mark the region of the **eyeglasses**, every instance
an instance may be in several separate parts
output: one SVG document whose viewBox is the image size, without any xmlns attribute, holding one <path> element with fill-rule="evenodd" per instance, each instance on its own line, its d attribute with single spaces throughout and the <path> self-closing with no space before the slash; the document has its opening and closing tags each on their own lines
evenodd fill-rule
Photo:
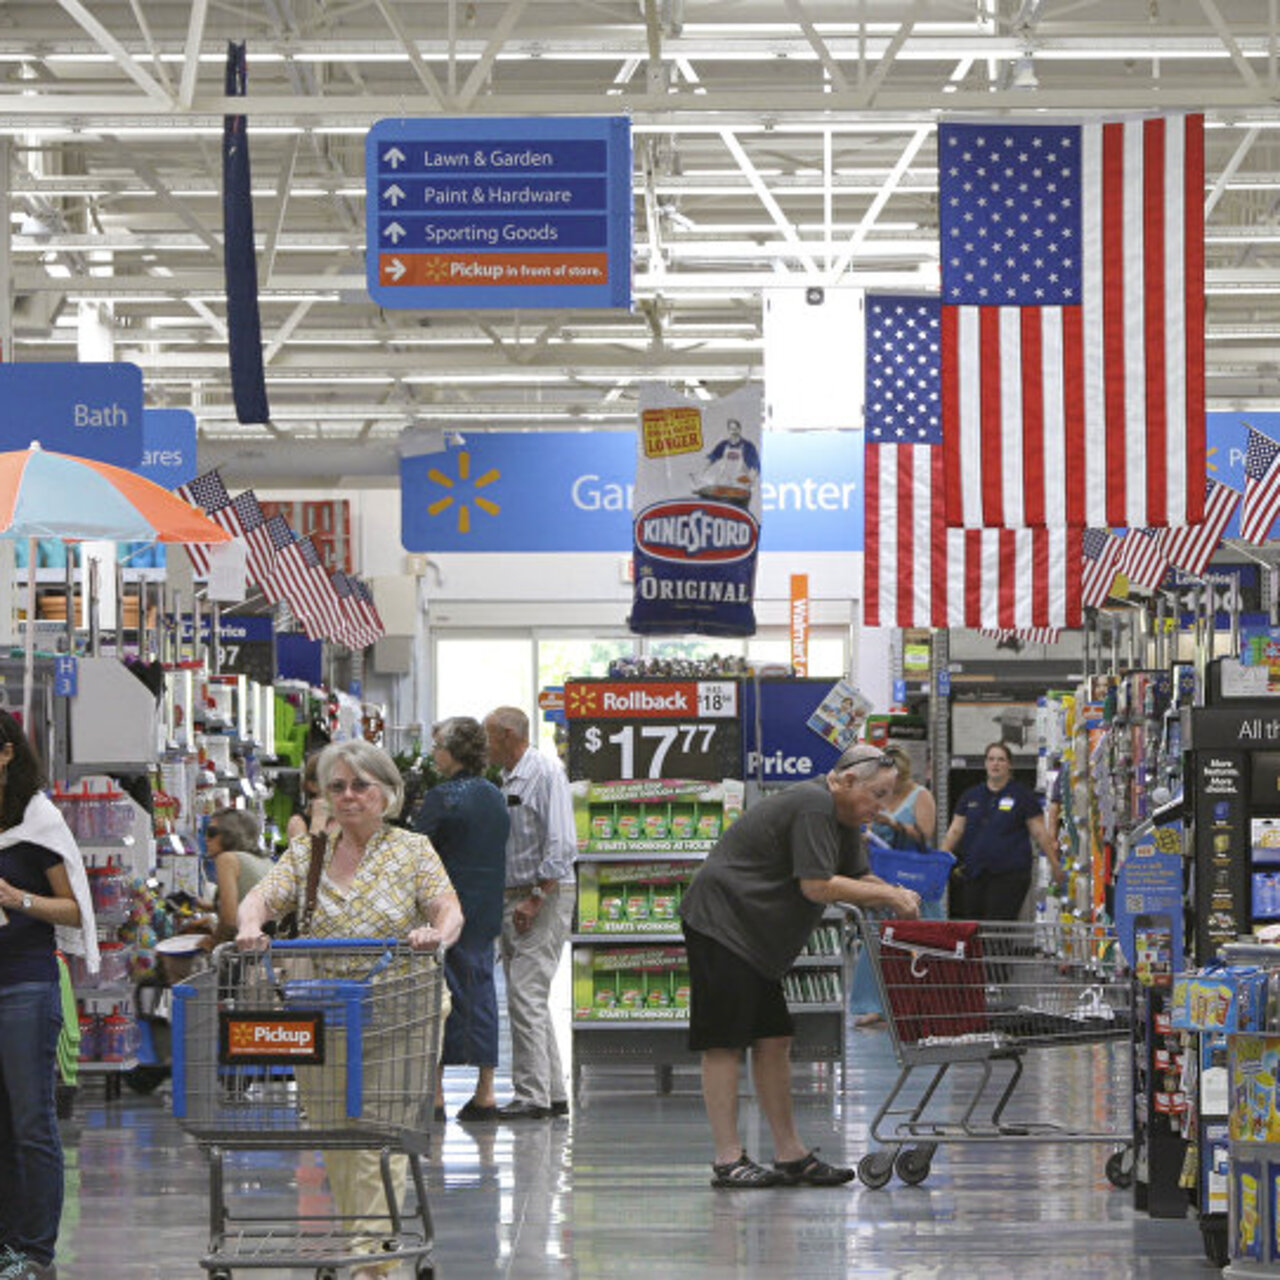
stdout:
<svg viewBox="0 0 1280 1280">
<path fill-rule="evenodd" d="M 362 778 L 356 778 L 347 782 L 332 780 L 326 785 L 325 789 L 328 794 L 335 797 L 340 796 L 348 790 L 360 797 L 377 784 Z"/>
<path fill-rule="evenodd" d="M 897 769 L 898 761 L 893 755 L 886 753 L 862 757 L 849 762 L 841 771 L 843 773 L 872 766 L 878 770 Z"/>
</svg>

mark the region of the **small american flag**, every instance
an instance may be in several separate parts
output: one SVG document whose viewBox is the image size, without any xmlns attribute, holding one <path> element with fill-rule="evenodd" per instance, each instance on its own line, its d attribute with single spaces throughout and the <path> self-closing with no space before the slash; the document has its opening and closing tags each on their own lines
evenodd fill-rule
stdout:
<svg viewBox="0 0 1280 1280">
<path fill-rule="evenodd" d="M 246 490 L 237 496 L 231 503 L 241 530 L 240 535 L 247 547 L 247 567 L 250 578 L 259 586 L 269 600 L 275 601 L 280 596 L 273 580 L 275 553 L 271 538 L 266 528 L 267 519 L 253 490 Z"/>
<path fill-rule="evenodd" d="M 364 610 L 379 636 L 385 634 L 385 626 L 376 605 L 372 589 L 364 580 L 353 576 L 351 580 L 360 599 Z"/>
<path fill-rule="evenodd" d="M 1205 470 L 1204 313 L 1204 116 L 1190 115 L 1079 124 L 942 123 L 938 131 L 942 289 L 942 393 L 948 523 L 967 526 L 1176 527 L 1201 520 Z"/>
<path fill-rule="evenodd" d="M 1240 503 L 1242 494 L 1208 476 L 1206 483 L 1205 518 L 1201 525 L 1167 530 L 1164 535 L 1164 548 L 1173 566 L 1197 577 L 1201 576 L 1222 539 L 1223 532 Z"/>
<path fill-rule="evenodd" d="M 997 641 L 997 645 L 1013 640 L 1025 643 L 1048 644 L 1057 643 L 1061 637 L 1061 630 L 1054 628 L 1027 628 L 1002 630 L 980 629 L 980 635 Z"/>
<path fill-rule="evenodd" d="M 939 300 L 935 297 L 866 297 L 866 481 L 863 617 L 869 626 L 1079 627 L 1080 529 L 947 529 L 939 393 Z"/>
<path fill-rule="evenodd" d="M 231 499 L 216 468 L 200 475 L 174 490 L 175 496 L 200 509 L 236 537 L 236 530 L 229 527 L 217 513 L 226 511 Z M 209 544 L 186 544 L 184 548 L 192 564 L 195 576 L 207 579 L 209 572 Z"/>
<path fill-rule="evenodd" d="M 369 626 L 362 607 L 362 601 L 349 576 L 342 571 L 336 571 L 330 576 L 333 589 L 339 600 L 348 638 L 347 644 L 353 649 L 361 649 L 372 643 L 377 637 L 377 633 Z"/>
<path fill-rule="evenodd" d="M 1245 461 L 1245 483 L 1240 533 L 1243 540 L 1255 544 L 1260 544 L 1266 541 L 1273 522 L 1280 511 L 1280 444 L 1250 426 Z"/>
<path fill-rule="evenodd" d="M 1116 573 L 1121 540 L 1108 529 L 1086 529 L 1082 536 L 1081 604 L 1086 608 L 1099 608 L 1107 599 Z"/>
<path fill-rule="evenodd" d="M 1144 528 L 1129 530 L 1122 542 L 1117 571 L 1124 574 L 1130 585 L 1152 592 L 1158 588 L 1169 567 L 1169 557 L 1164 548 L 1163 530 Z"/>
</svg>

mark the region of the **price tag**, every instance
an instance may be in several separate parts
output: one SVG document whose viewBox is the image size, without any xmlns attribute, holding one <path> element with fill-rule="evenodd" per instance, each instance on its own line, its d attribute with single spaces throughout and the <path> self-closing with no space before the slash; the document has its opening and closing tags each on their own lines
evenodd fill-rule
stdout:
<svg viewBox="0 0 1280 1280">
<path fill-rule="evenodd" d="M 735 720 L 672 722 L 569 721 L 569 771 L 572 778 L 594 781 L 618 781 L 638 779 L 671 779 L 718 780 L 742 776 L 742 752 L 739 723 Z"/>
<path fill-rule="evenodd" d="M 735 718 L 738 714 L 737 698 L 738 684 L 732 681 L 699 681 L 697 698 L 698 712 L 699 718 Z"/>
</svg>

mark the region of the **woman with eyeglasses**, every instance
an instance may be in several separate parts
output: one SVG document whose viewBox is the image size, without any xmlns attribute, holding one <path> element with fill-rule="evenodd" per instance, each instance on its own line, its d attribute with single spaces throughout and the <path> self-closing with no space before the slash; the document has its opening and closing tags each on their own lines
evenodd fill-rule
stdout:
<svg viewBox="0 0 1280 1280">
<path fill-rule="evenodd" d="M 241 902 L 236 943 L 241 950 L 263 950 L 268 944 L 264 924 L 294 910 L 310 938 L 402 937 L 416 950 L 433 950 L 455 944 L 465 923 L 457 895 L 429 838 L 390 824 L 403 805 L 404 783 L 392 757 L 384 750 L 360 738 L 332 743 L 320 753 L 317 779 L 339 828 L 324 837 L 320 878 L 313 909 L 308 912 L 306 894 L 313 847 L 310 835 L 295 838 L 266 876 Z M 356 1236 L 355 1252 L 379 1253 L 387 1226 L 387 1208 L 378 1150 L 333 1150 L 323 1152 L 337 1215 L 347 1220 Z M 352 1280 L 373 1280 L 395 1269 L 395 1261 L 362 1265 L 351 1272 Z M 324 1127 L 322 1108 L 333 1099 L 313 1096 L 305 1102 L 312 1127 Z M 392 1155 L 393 1185 L 403 1190 L 407 1171 L 405 1156 Z M 366 1050 L 365 1096 L 375 1096 L 379 1085 Z M 411 1085 L 428 1092 L 434 1085 L 425 1076 L 421 1081 L 408 1082 L 398 1075 L 394 1088 L 401 1093 Z"/>
<path fill-rule="evenodd" d="M 473 1096 L 457 1111 L 459 1121 L 485 1121 L 499 1118 L 493 1082 L 498 1058 L 499 1017 L 494 976 L 495 944 L 502 929 L 507 839 L 511 823 L 507 804 L 502 792 L 483 776 L 489 754 L 484 726 L 472 717 L 453 717 L 434 726 L 433 760 L 444 780 L 429 790 L 413 817 L 412 828 L 432 838 L 461 900 L 466 920 L 459 942 L 446 955 L 446 975 L 453 1005 L 446 1025 L 436 1086 L 436 1119 L 444 1119 L 443 1070 L 449 1065 L 470 1065 L 479 1068 Z"/>
<path fill-rule="evenodd" d="M 236 936 L 239 904 L 271 868 L 272 863 L 259 849 L 260 828 L 257 820 L 250 814 L 242 810 L 223 808 L 212 814 L 204 832 L 207 851 L 214 862 L 217 888 L 214 900 L 214 915 L 213 940 L 215 944 L 229 941 Z"/>
<path fill-rule="evenodd" d="M 79 850 L 59 811 L 42 791 L 43 779 L 39 763 L 17 720 L 0 710 L 0 1270 L 4 1275 L 37 1278 L 55 1275 L 54 1258 L 64 1196 L 63 1156 L 55 1108 L 55 1057 L 63 1019 L 55 946 L 84 955 L 90 972 L 98 971 L 96 934 L 86 875 Z"/>
</svg>

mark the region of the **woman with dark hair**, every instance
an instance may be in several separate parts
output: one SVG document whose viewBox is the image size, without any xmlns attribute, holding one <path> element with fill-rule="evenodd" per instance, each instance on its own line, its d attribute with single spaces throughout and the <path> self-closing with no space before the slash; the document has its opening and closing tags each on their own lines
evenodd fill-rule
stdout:
<svg viewBox="0 0 1280 1280">
<path fill-rule="evenodd" d="M 413 829 L 430 837 L 458 894 L 466 921 L 459 941 L 445 955 L 445 973 L 452 1000 L 436 1084 L 436 1117 L 444 1119 L 443 1070 L 446 1065 L 473 1065 L 479 1068 L 475 1094 L 457 1112 L 460 1121 L 497 1119 L 494 1076 L 498 1058 L 498 1009 L 494 982 L 495 940 L 501 932 L 505 881 L 505 853 L 510 821 L 503 794 L 482 776 L 488 759 L 485 728 L 472 717 L 453 717 L 434 726 L 433 759 L 444 780 L 427 792 L 412 821 Z"/>
<path fill-rule="evenodd" d="M 41 790 L 44 781 L 39 763 L 17 720 L 0 710 L 0 1189 L 0 1274 L 35 1280 L 56 1274 L 53 1262 L 63 1203 L 63 1157 L 55 1110 L 55 1055 L 63 1018 L 55 946 L 84 956 L 91 973 L 98 969 L 95 925 L 83 863 L 78 848 L 59 811 Z"/>
<path fill-rule="evenodd" d="M 1043 815 L 1032 791 L 1012 776 L 1012 752 L 1004 742 L 992 742 L 983 753 L 987 780 L 967 789 L 958 800 L 953 817 L 940 847 L 958 855 L 963 888 L 962 918 L 1007 921 L 1018 920 L 1032 881 L 1032 840 L 1044 852 L 1055 884 L 1065 878 L 1054 843 L 1050 840 Z M 951 917 L 961 917 L 953 902 Z"/>
<path fill-rule="evenodd" d="M 301 778 L 302 801 L 300 807 L 291 814 L 286 825 L 286 838 L 290 843 L 302 835 L 329 834 L 339 828 L 326 797 L 321 793 L 318 778 L 319 751 L 315 751 L 305 758 Z"/>
<path fill-rule="evenodd" d="M 207 851 L 213 859 L 216 872 L 217 890 L 214 900 L 215 916 L 213 935 L 214 944 L 229 941 L 236 937 L 238 905 L 254 886 L 270 871 L 272 863 L 259 849 L 260 828 L 256 818 L 242 809 L 222 808 L 211 816 L 204 832 Z"/>
</svg>

